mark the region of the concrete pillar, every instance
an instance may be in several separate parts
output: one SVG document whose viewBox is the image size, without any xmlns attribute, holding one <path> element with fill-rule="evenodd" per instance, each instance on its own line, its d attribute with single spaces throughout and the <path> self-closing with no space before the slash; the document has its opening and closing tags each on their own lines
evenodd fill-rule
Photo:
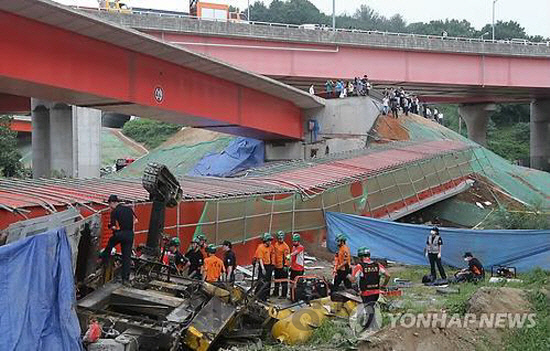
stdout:
<svg viewBox="0 0 550 351">
<path fill-rule="evenodd" d="M 51 173 L 50 156 L 50 117 L 49 112 L 51 107 L 49 102 L 36 99 L 31 99 L 31 113 L 32 133 L 31 137 L 32 149 L 32 166 L 33 178 L 49 177 Z"/>
<path fill-rule="evenodd" d="M 52 176 L 60 177 L 74 177 L 73 166 L 73 122 L 72 107 L 62 103 L 55 103 L 50 110 L 50 157 Z"/>
<path fill-rule="evenodd" d="M 482 104 L 468 104 L 460 105 L 458 109 L 458 113 L 465 122 L 467 127 L 469 139 L 483 146 L 486 146 L 486 137 L 487 125 L 490 113 L 496 110 L 496 104 L 480 103 Z"/>
<path fill-rule="evenodd" d="M 51 103 L 32 99 L 32 138 L 33 178 L 56 176 L 82 178 L 99 177 L 100 160 L 101 111 L 87 108 L 71 106 L 61 103 Z"/>
<path fill-rule="evenodd" d="M 73 106 L 73 176 L 77 178 L 86 178 L 99 177 L 99 170 L 101 163 L 101 120 L 102 114 L 100 110 Z"/>
<path fill-rule="evenodd" d="M 530 115 L 530 166 L 533 168 L 545 171 L 550 171 L 550 100 L 534 100 L 531 102 Z"/>
</svg>

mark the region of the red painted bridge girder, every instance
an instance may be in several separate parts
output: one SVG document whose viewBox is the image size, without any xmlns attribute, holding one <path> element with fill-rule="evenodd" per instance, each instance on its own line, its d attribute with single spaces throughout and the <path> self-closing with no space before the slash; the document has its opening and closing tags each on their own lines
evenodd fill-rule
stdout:
<svg viewBox="0 0 550 351">
<path fill-rule="evenodd" d="M 256 137 L 262 139 L 281 138 L 302 139 L 301 109 L 290 101 L 226 80 L 197 71 L 166 61 L 31 19 L 18 16 L 8 12 L 0 11 L 0 40 L 2 51 L 0 58 L 0 92 L 22 96 L 28 96 L 115 111 L 174 122 Z M 165 97 L 160 103 L 155 100 L 154 92 L 157 87 L 161 87 Z"/>
<path fill-rule="evenodd" d="M 18 96 L 7 94 L 0 94 L 0 114 L 26 114 L 30 113 L 31 106 L 30 105 L 30 98 L 26 97 Z"/>
<path fill-rule="evenodd" d="M 542 58 L 515 56 L 496 56 L 428 51 L 411 51 L 339 45 L 325 45 L 270 41 L 259 38 L 254 40 L 200 35 L 192 33 L 149 32 L 168 42 L 173 43 L 264 75 L 305 81 L 309 78 L 351 78 L 368 74 L 370 80 L 382 84 L 391 84 L 408 86 L 419 91 L 426 91 L 425 96 L 433 96 L 440 101 L 445 101 L 444 96 L 454 96 L 453 102 L 478 102 L 481 95 L 483 100 L 502 100 L 527 99 L 539 96 L 550 97 L 550 58 Z M 445 93 L 446 88 L 450 94 Z"/>
<path fill-rule="evenodd" d="M 11 121 L 10 125 L 10 129 L 14 131 L 26 133 L 28 133 L 32 132 L 32 125 L 30 120 L 25 120 L 15 119 Z"/>
</svg>

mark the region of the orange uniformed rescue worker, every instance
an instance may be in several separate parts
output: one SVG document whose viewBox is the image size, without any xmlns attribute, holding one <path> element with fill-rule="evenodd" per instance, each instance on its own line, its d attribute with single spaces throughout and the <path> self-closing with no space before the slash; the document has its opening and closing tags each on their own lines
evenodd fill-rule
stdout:
<svg viewBox="0 0 550 351">
<path fill-rule="evenodd" d="M 289 261 L 290 249 L 287 243 L 284 241 L 285 237 L 285 233 L 282 231 L 277 231 L 277 241 L 273 244 L 274 254 L 274 273 L 275 279 L 288 279 L 289 265 Z M 273 297 L 279 297 L 280 286 L 282 285 L 281 297 L 286 298 L 288 291 L 288 283 L 284 282 L 280 283 L 276 282 L 274 285 Z"/>
<path fill-rule="evenodd" d="M 258 245 L 255 255 L 255 262 L 258 266 L 258 284 L 256 290 L 259 300 L 266 301 L 269 295 L 273 270 L 274 252 L 272 244 L 271 246 L 272 236 L 270 233 L 264 233 L 262 237 L 262 243 Z"/>
<path fill-rule="evenodd" d="M 204 260 L 203 271 L 203 278 L 206 282 L 213 283 L 221 280 L 223 272 L 225 274 L 225 267 L 223 261 L 215 255 L 216 250 L 215 245 L 211 244 L 206 247 L 207 256 Z"/>
<path fill-rule="evenodd" d="M 338 247 L 338 251 L 335 256 L 333 274 L 334 278 L 334 282 L 333 289 L 337 290 L 343 281 L 345 288 L 350 289 L 352 286 L 348 276 L 351 272 L 351 256 L 350 251 L 346 243 L 346 238 L 343 234 L 339 234 L 336 239 Z"/>
<path fill-rule="evenodd" d="M 304 247 L 300 244 L 301 238 L 300 234 L 294 233 L 292 237 L 292 243 L 291 262 L 290 279 L 293 280 L 297 277 L 304 275 L 304 267 L 305 257 L 304 253 L 305 251 Z"/>
</svg>

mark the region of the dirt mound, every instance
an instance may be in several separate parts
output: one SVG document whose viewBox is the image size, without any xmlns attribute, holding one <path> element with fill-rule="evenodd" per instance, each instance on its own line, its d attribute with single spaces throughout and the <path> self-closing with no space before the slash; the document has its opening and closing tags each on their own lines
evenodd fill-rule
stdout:
<svg viewBox="0 0 550 351">
<path fill-rule="evenodd" d="M 469 300 L 467 309 L 468 313 L 473 313 L 477 314 L 484 313 L 496 313 L 500 312 L 513 313 L 520 313 L 529 312 L 529 304 L 526 299 L 524 290 L 515 288 L 502 287 L 498 288 L 486 287 L 481 287 Z"/>
<path fill-rule="evenodd" d="M 465 326 L 464 321 L 460 327 L 449 326 L 445 328 L 437 327 L 423 327 L 417 324 L 410 328 L 406 328 L 398 324 L 393 328 L 388 326 L 375 334 L 370 342 L 361 343 L 358 350 L 393 351 L 448 351 L 474 349 L 481 345 L 492 345 L 492 349 L 499 349 L 505 334 L 505 329 L 491 328 L 481 328 L 477 322 L 471 322 Z M 468 313 L 496 313 L 500 312 L 513 313 L 523 313 L 529 311 L 529 304 L 525 298 L 525 292 L 521 289 L 501 287 L 502 288 L 482 287 L 468 301 Z"/>
<path fill-rule="evenodd" d="M 373 131 L 381 138 L 382 138 L 381 142 L 397 141 L 410 140 L 409 134 L 407 130 L 402 125 L 400 119 L 396 119 L 389 116 L 382 115 L 378 117 L 375 127 Z"/>
<path fill-rule="evenodd" d="M 372 342 L 363 343 L 359 346 L 359 350 L 388 351 L 449 351 L 474 349 L 479 337 L 478 332 L 472 329 L 456 328 L 449 328 L 445 329 L 437 328 L 405 328 L 399 327 L 397 328 L 384 330 L 375 335 Z"/>
<path fill-rule="evenodd" d="M 224 137 L 228 137 L 228 134 L 220 133 L 203 129 L 197 128 L 184 127 L 174 135 L 161 145 L 165 148 L 173 146 L 186 145 L 191 146 L 202 142 L 206 142 L 215 140 Z"/>
</svg>

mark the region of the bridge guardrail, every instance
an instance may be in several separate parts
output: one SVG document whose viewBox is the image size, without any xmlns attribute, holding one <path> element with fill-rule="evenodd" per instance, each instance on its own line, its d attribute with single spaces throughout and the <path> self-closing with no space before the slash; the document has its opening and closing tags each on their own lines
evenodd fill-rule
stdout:
<svg viewBox="0 0 550 351">
<path fill-rule="evenodd" d="M 498 40 L 464 37 L 454 37 L 408 33 L 388 32 L 356 29 L 336 28 L 336 32 L 351 33 L 356 33 L 372 35 L 393 36 L 415 38 L 421 38 L 433 40 L 451 41 L 460 42 L 479 43 L 508 44 L 518 46 L 532 45 L 533 46 L 550 46 L 550 41 L 542 42 L 532 42 L 527 40 L 523 41 L 505 40 Z M 301 29 L 299 25 L 273 22 L 249 21 L 242 21 L 214 19 L 207 19 L 183 13 L 179 14 L 173 13 L 167 13 L 152 11 L 132 10 L 132 14 L 148 16 L 191 19 L 200 21 L 217 22 L 227 22 L 251 25 L 290 28 L 297 29 Z M 73 6 L 73 8 L 89 12 L 102 12 L 114 14 L 127 15 L 125 12 L 96 8 Z M 325 26 L 313 31 L 332 31 L 332 27 Z M 312 29 L 302 29 L 303 30 L 314 30 Z"/>
</svg>

